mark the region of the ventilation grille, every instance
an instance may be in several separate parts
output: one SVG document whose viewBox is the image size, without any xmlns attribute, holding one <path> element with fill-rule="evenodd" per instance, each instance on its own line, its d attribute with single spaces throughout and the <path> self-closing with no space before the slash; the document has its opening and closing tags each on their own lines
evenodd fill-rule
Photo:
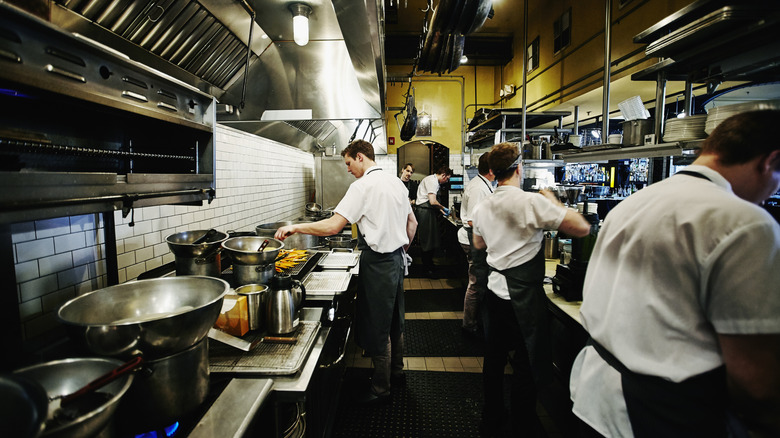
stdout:
<svg viewBox="0 0 780 438">
<path fill-rule="evenodd" d="M 210 13 L 194 0 L 60 0 L 61 5 L 92 21 L 131 42 L 149 51 L 220 88 L 224 88 L 235 74 L 244 66 L 246 59 L 246 45 Z"/>
<path fill-rule="evenodd" d="M 285 123 L 307 134 L 320 140 L 325 140 L 337 129 L 330 121 L 288 121 L 283 123 Z"/>
</svg>

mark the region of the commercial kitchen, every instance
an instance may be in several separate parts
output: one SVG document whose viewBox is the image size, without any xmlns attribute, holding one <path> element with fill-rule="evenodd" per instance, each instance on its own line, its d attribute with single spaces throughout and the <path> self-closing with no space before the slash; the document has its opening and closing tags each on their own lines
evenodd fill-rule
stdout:
<svg viewBox="0 0 780 438">
<path fill-rule="evenodd" d="M 497 142 L 517 142 L 523 155 L 525 191 L 553 188 L 562 202 L 598 223 L 623 199 L 691 164 L 708 133 L 727 116 L 755 109 L 780 109 L 780 8 L 774 2 L 713 0 L 434 0 L 302 1 L 247 0 L 0 0 L 0 182 L 0 263 L 2 270 L 3 421 L 21 436 L 125 437 L 328 436 L 480 436 L 482 346 L 459 331 L 468 276 L 466 258 L 457 241 L 463 188 L 477 175 L 477 160 Z M 352 404 L 349 393 L 371 365 L 352 339 L 360 254 L 353 225 L 329 239 L 299 235 L 277 242 L 273 233 L 284 224 L 328 218 L 355 178 L 347 172 L 340 152 L 355 138 L 373 143 L 378 167 L 396 175 L 411 161 L 415 183 L 446 165 L 455 172 L 437 196 L 451 212 L 437 221 L 443 244 L 436 252 L 437 279 L 425 276 L 418 244 L 413 241 L 406 290 L 407 383 L 388 406 L 366 407 Z M 549 230 L 544 240 L 556 386 L 541 396 L 538 411 L 546 436 L 578 436 L 567 387 L 572 363 L 588 337 L 579 319 L 583 280 L 595 234 L 578 240 Z M 52 422 L 39 398 L 68 395 L 125 362 L 127 372 L 106 385 L 107 399 L 81 398 L 95 405 L 67 420 Z M 778 193 L 763 205 L 777 219 Z"/>
</svg>

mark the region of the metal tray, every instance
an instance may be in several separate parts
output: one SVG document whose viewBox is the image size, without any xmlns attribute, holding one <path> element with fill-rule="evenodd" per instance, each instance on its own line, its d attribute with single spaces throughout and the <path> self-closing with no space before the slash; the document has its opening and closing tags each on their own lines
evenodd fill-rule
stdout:
<svg viewBox="0 0 780 438">
<path fill-rule="evenodd" d="M 307 295 L 323 295 L 340 293 L 347 290 L 352 274 L 348 272 L 326 272 L 311 272 L 304 278 L 303 283 Z"/>
<path fill-rule="evenodd" d="M 288 375 L 298 373 L 313 346 L 321 325 L 320 321 L 300 321 L 299 325 L 295 332 L 287 336 L 294 336 L 299 340 L 294 344 L 266 343 L 260 343 L 248 352 L 242 351 L 218 342 L 209 342 L 209 371 L 213 373 L 243 373 L 269 375 Z M 242 339 L 253 342 L 263 337 L 263 334 L 258 332 L 245 335 Z"/>
<path fill-rule="evenodd" d="M 354 267 L 358 263 L 360 255 L 359 253 L 340 251 L 333 250 L 333 251 L 323 254 L 318 263 L 318 265 L 324 269 L 348 269 Z"/>
</svg>

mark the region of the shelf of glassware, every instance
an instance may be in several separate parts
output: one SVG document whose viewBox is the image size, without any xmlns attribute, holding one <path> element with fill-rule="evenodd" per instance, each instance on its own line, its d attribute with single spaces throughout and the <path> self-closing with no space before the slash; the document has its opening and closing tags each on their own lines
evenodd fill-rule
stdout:
<svg viewBox="0 0 780 438">
<path fill-rule="evenodd" d="M 567 153 L 563 153 L 563 162 L 568 163 L 605 161 L 611 160 L 635 158 L 647 158 L 673 156 L 684 156 L 695 155 L 704 140 L 700 139 L 695 140 L 690 140 L 656 144 L 608 149 L 587 152 Z"/>
</svg>

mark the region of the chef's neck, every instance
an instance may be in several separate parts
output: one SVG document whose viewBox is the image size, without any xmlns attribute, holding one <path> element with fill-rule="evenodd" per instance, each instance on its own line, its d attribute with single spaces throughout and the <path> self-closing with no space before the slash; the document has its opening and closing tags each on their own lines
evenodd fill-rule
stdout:
<svg viewBox="0 0 780 438">
<path fill-rule="evenodd" d="M 498 182 L 498 186 L 512 186 L 516 187 L 521 188 L 520 182 L 521 182 L 522 171 L 522 167 L 518 166 L 508 179 L 507 178 Z"/>
</svg>

